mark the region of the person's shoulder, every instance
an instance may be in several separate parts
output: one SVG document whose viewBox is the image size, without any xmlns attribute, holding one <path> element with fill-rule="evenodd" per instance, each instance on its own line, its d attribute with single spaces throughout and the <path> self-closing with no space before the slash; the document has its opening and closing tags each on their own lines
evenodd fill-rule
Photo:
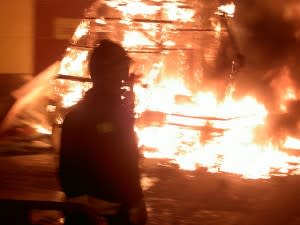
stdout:
<svg viewBox="0 0 300 225">
<path fill-rule="evenodd" d="M 63 127 L 70 126 L 76 126 L 76 124 L 81 124 L 85 117 L 86 113 L 82 106 L 83 105 L 75 105 L 77 106 L 73 106 L 66 115 L 63 122 Z"/>
</svg>

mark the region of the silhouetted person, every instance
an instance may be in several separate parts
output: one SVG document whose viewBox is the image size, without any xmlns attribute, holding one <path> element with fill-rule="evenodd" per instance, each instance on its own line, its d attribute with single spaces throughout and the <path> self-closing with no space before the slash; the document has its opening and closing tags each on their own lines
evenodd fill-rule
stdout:
<svg viewBox="0 0 300 225">
<path fill-rule="evenodd" d="M 73 199 L 78 197 L 87 195 L 94 198 L 116 203 L 120 203 L 121 207 L 116 215 L 106 217 L 108 224 L 144 224 L 146 219 L 146 213 L 140 181 L 140 174 L 138 164 L 139 157 L 134 130 L 134 118 L 130 109 L 122 103 L 121 94 L 121 89 L 122 81 L 129 79 L 129 73 L 130 59 L 123 48 L 119 45 L 109 40 L 102 40 L 99 45 L 95 48 L 91 55 L 89 66 L 91 78 L 93 82 L 93 86 L 86 94 L 83 100 L 77 104 L 65 118 L 62 129 L 59 170 L 59 176 L 62 188 L 68 198 Z M 85 224 L 83 225 L 93 224 L 85 214 L 79 215 L 78 213 L 73 215 L 71 214 L 66 216 L 66 224 Z"/>
</svg>

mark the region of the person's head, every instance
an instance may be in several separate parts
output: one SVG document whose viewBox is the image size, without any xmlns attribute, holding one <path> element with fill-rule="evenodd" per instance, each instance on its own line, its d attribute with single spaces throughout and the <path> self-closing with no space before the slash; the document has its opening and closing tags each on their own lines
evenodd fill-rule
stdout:
<svg viewBox="0 0 300 225">
<path fill-rule="evenodd" d="M 129 68 L 131 60 L 124 48 L 120 45 L 110 40 L 104 39 L 106 40 L 101 40 L 99 45 L 95 47 L 91 55 L 89 66 L 90 75 L 93 83 L 93 86 L 97 89 L 101 89 L 106 92 L 114 92 L 119 91 L 123 80 L 128 80 L 129 76 Z"/>
</svg>

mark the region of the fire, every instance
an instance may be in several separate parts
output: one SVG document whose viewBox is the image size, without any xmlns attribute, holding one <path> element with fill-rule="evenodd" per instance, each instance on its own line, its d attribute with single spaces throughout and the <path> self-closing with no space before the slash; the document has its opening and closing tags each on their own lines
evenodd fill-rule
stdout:
<svg viewBox="0 0 300 225">
<path fill-rule="evenodd" d="M 294 84 L 290 76 L 290 71 L 286 68 L 284 67 L 281 72 L 280 76 L 279 76 L 271 82 L 271 86 L 276 92 L 278 96 L 277 96 L 279 103 L 279 108 L 282 112 L 286 112 L 287 110 L 287 103 L 292 100 L 297 100 L 298 98 L 298 94 L 295 87 L 294 88 Z"/>
<path fill-rule="evenodd" d="M 284 147 L 290 149 L 296 149 L 300 150 L 300 139 L 298 138 L 288 136 L 288 138 L 287 136 L 284 144 Z"/>
<path fill-rule="evenodd" d="M 87 57 L 89 52 L 86 50 L 70 48 L 69 47 L 66 51 L 66 54 L 64 58 L 62 59 L 60 69 L 58 73 L 61 74 L 67 74 L 67 75 L 71 74 L 75 76 L 81 76 L 86 72 L 87 68 Z"/>
<path fill-rule="evenodd" d="M 163 7 L 165 10 L 165 14 L 166 12 L 167 19 L 174 21 L 188 22 L 192 22 L 195 14 L 195 10 L 186 8 L 182 8 L 178 3 L 174 2 L 172 3 L 165 3 Z"/>
<path fill-rule="evenodd" d="M 60 103 L 59 107 L 66 108 L 68 108 L 74 105 L 80 101 L 84 95 L 84 93 L 92 87 L 92 85 L 89 81 L 89 83 L 80 83 L 73 81 L 66 80 L 62 79 L 64 80 L 58 80 L 54 83 L 55 87 L 54 90 L 54 94 L 56 98 L 60 99 Z M 56 106 L 55 109 L 57 110 Z"/>
<path fill-rule="evenodd" d="M 124 16 L 147 15 L 153 15 L 157 13 L 161 10 L 161 8 L 158 3 L 158 5 L 152 5 L 144 3 L 140 0 L 132 0 L 125 2 L 124 2 L 116 0 L 114 1 L 105 1 L 105 4 L 118 10 L 123 13 Z M 195 13 L 195 10 L 188 8 L 180 7 L 182 6 L 179 2 L 173 1 L 175 2 L 170 2 L 166 1 L 161 3 L 165 19 L 175 21 L 187 22 L 191 22 L 193 17 Z"/>
<path fill-rule="evenodd" d="M 35 127 L 34 127 L 38 133 L 50 135 L 52 134 L 52 131 L 48 128 L 45 127 L 41 125 L 35 125 Z"/>
<path fill-rule="evenodd" d="M 119 10 L 126 15 L 140 15 L 138 14 L 145 15 L 152 15 L 156 13 L 159 9 L 159 7 L 158 6 L 154 6 L 148 5 L 140 1 L 136 0 L 132 1 L 128 1 L 128 3 L 126 4 L 119 4 L 113 1 L 109 2 L 107 2 L 108 5 L 113 6 L 117 9 Z"/>
<path fill-rule="evenodd" d="M 144 121 L 137 123 L 137 130 L 139 145 L 143 147 L 145 157 L 154 158 L 167 158 L 171 159 L 183 169 L 194 170 L 200 166 L 205 167 L 212 172 L 217 172 L 221 171 L 226 172 L 236 173 L 248 178 L 254 178 L 269 177 L 272 172 L 279 171 L 283 173 L 293 169 L 290 163 L 300 160 L 295 157 L 288 156 L 270 143 L 264 146 L 255 143 L 255 130 L 259 125 L 263 125 L 268 114 L 266 108 L 252 97 L 246 97 L 242 100 L 236 101 L 229 96 L 224 101 L 219 104 L 213 93 L 198 92 L 193 98 L 192 103 L 178 105 L 174 101 L 176 94 L 188 91 L 182 87 L 175 88 L 174 81 L 164 82 L 174 88 L 170 90 L 166 85 L 162 88 L 158 88 L 153 92 L 147 94 L 136 92 L 137 98 L 142 97 L 138 102 L 145 104 L 144 111 L 163 112 L 165 116 L 161 115 L 162 118 L 157 119 L 157 124 L 145 126 Z"/>
<path fill-rule="evenodd" d="M 218 11 L 217 14 L 221 14 L 231 17 L 233 17 L 235 12 L 235 4 L 233 3 L 229 3 L 231 4 L 222 5 L 218 7 Z"/>
<path fill-rule="evenodd" d="M 83 96 L 83 91 L 81 87 L 79 86 L 73 86 L 73 88 L 70 92 L 65 94 L 63 97 L 63 107 L 67 107 L 65 108 L 72 106 L 78 102 Z"/>
<path fill-rule="evenodd" d="M 215 29 L 214 30 L 218 33 L 222 31 L 222 28 L 220 23 L 218 23 L 215 25 Z"/>
<path fill-rule="evenodd" d="M 126 31 L 125 33 L 125 37 L 123 42 L 123 46 L 126 46 L 127 48 L 139 46 L 153 46 L 155 44 L 154 42 L 150 40 L 141 33 L 136 31 Z"/>
<path fill-rule="evenodd" d="M 60 68 L 58 74 L 65 76 L 69 76 L 67 75 L 82 77 L 87 74 L 88 68 L 87 63 L 89 51 L 80 49 L 72 48 L 68 48 L 64 57 L 61 61 Z M 67 108 L 72 106 L 78 102 L 84 95 L 85 92 L 92 87 L 92 83 L 80 83 L 63 79 L 61 80 L 56 80 L 54 83 L 54 94 L 61 98 L 61 103 L 63 108 Z"/>
<path fill-rule="evenodd" d="M 130 52 L 138 52 L 142 50 L 144 54 L 150 53 L 142 62 L 139 70 L 143 75 L 139 82 L 134 84 L 133 89 L 136 98 L 134 108 L 136 119 L 135 129 L 138 139 L 139 146 L 146 158 L 167 158 L 184 170 L 195 170 L 202 166 L 210 172 L 226 172 L 239 174 L 247 179 L 268 178 L 273 175 L 300 174 L 300 157 L 289 155 L 281 148 L 300 148 L 300 141 L 292 137 L 287 137 L 282 146 L 266 141 L 262 144 L 257 141 L 258 129 L 265 126 L 269 113 L 265 106 L 252 96 L 245 96 L 239 100 L 233 97 L 234 85 L 230 86 L 226 96 L 220 101 L 215 92 L 200 89 L 192 90 L 184 78 L 187 74 L 196 82 L 201 82 L 201 71 L 192 71 L 192 75 L 199 74 L 197 78 L 193 77 L 188 73 L 189 67 L 187 58 L 192 58 L 193 54 L 189 54 L 199 40 L 196 34 L 186 33 L 184 37 L 176 28 L 184 32 L 199 31 L 203 29 L 195 29 L 191 24 L 196 23 L 196 10 L 182 1 L 145 1 L 137 0 L 115 1 L 103 1 L 106 6 L 110 7 L 122 14 L 120 18 L 101 17 L 94 19 L 98 31 L 107 31 L 117 19 L 123 30 L 122 35 L 118 36 L 116 31 L 109 33 L 123 45 Z M 61 62 L 60 74 L 82 77 L 88 77 L 87 65 L 89 50 L 73 47 L 67 49 L 65 56 Z M 87 90 L 91 87 L 90 83 L 84 85 L 74 81 L 58 80 L 54 89 L 61 98 L 61 105 L 66 108 L 78 102 Z M 284 109 L 288 100 L 297 98 L 297 93 L 289 80 L 284 75 L 282 79 L 289 88 L 273 87 L 281 91 L 279 102 L 279 111 Z M 219 6 L 216 14 L 227 17 L 233 17 L 235 10 L 235 4 L 231 4 Z M 74 36 L 76 40 L 88 35 L 91 24 L 81 23 Z M 220 21 L 215 18 L 212 25 L 216 37 L 223 34 Z M 211 49 L 205 49 L 203 60 L 212 58 Z M 194 66 L 201 61 L 197 59 Z M 274 81 L 274 84 L 283 83 Z M 138 54 L 135 59 L 140 59 Z M 146 17 L 140 20 L 140 16 Z"/>
<path fill-rule="evenodd" d="M 72 41 L 75 43 L 81 38 L 87 34 L 89 30 L 89 28 L 90 22 L 88 21 L 82 21 L 78 26 L 76 29 L 76 30 L 72 38 Z"/>
</svg>

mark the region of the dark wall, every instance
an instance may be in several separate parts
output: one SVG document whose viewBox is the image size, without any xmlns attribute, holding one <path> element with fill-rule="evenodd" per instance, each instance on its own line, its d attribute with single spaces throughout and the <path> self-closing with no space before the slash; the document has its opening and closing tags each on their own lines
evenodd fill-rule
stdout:
<svg viewBox="0 0 300 225">
<path fill-rule="evenodd" d="M 11 92 L 19 88 L 31 79 L 31 75 L 27 74 L 0 74 L 0 84 L 6 84 L 4 85 L 0 85 L 0 125 L 2 120 L 15 101 L 11 95 Z"/>
<path fill-rule="evenodd" d="M 34 70 L 34 74 L 37 74 L 43 70 L 55 61 L 61 59 L 66 47 L 68 46 L 69 40 L 76 27 L 77 23 L 83 16 L 84 9 L 88 7 L 93 1 L 91 0 L 35 0 L 35 44 L 34 57 L 35 61 Z"/>
</svg>

